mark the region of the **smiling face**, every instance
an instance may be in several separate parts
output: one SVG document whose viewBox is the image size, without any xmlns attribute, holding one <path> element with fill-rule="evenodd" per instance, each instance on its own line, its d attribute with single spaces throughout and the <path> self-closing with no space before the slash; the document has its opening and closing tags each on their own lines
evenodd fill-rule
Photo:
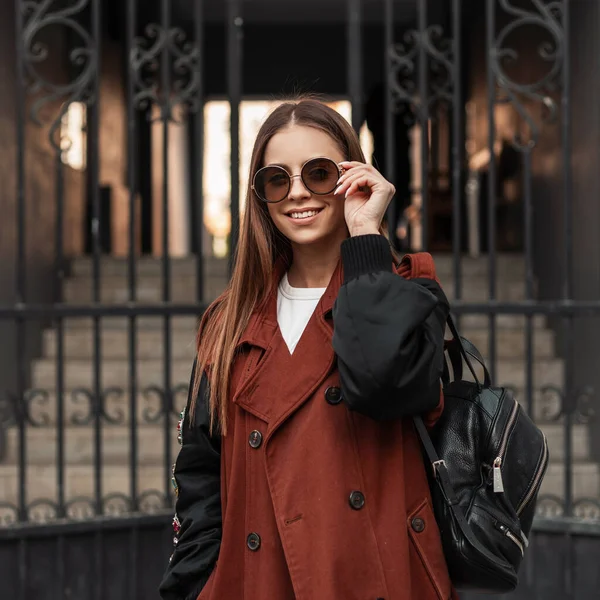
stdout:
<svg viewBox="0 0 600 600">
<path fill-rule="evenodd" d="M 314 194 L 306 188 L 299 175 L 305 162 L 315 158 L 328 158 L 337 163 L 347 159 L 342 153 L 335 141 L 326 133 L 313 127 L 298 125 L 292 125 L 281 130 L 272 137 L 266 146 L 263 165 L 281 165 L 292 177 L 290 190 L 283 202 L 267 204 L 269 214 L 278 230 L 295 246 L 340 244 L 348 235 L 344 214 L 344 196 L 324 195 Z"/>
</svg>

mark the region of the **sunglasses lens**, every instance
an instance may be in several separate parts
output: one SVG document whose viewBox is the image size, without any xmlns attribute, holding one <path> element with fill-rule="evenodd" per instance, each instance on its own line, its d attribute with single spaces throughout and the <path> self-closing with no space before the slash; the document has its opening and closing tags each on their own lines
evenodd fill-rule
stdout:
<svg viewBox="0 0 600 600">
<path fill-rule="evenodd" d="M 256 174 L 254 181 L 255 190 L 258 196 L 265 202 L 278 202 L 284 199 L 288 195 L 290 184 L 290 179 L 288 174 L 281 167 L 266 167 L 259 170 Z"/>
<path fill-rule="evenodd" d="M 319 195 L 324 195 L 329 194 L 334 191 L 340 175 L 338 167 L 335 162 L 329 159 L 318 158 L 307 162 L 304 166 L 302 172 L 302 179 L 306 187 L 313 193 Z"/>
</svg>

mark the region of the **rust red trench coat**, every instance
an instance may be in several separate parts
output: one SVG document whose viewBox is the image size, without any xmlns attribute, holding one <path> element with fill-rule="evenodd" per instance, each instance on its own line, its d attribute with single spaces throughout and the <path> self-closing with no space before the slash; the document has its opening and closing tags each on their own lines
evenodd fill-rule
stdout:
<svg viewBox="0 0 600 600">
<path fill-rule="evenodd" d="M 163 598 L 209 600 L 443 600 L 455 599 L 443 555 L 438 528 L 434 518 L 421 448 L 410 418 L 375 419 L 347 406 L 343 396 L 353 383 L 341 385 L 340 363 L 353 362 L 343 354 L 353 351 L 334 338 L 335 304 L 345 280 L 343 271 L 358 268 L 346 256 L 334 274 L 294 353 L 290 355 L 277 325 L 276 294 L 281 268 L 274 274 L 271 300 L 253 315 L 240 344 L 240 353 L 234 364 L 228 434 L 213 442 L 210 451 L 218 461 L 219 487 L 196 489 L 196 498 L 203 497 L 204 529 L 192 535 L 195 525 L 191 516 L 195 499 L 184 498 L 185 486 L 196 485 L 207 462 L 193 467 L 194 457 L 185 463 L 186 427 L 185 423 L 183 447 L 175 468 L 176 483 L 181 487 L 178 505 L 180 539 L 161 589 Z M 198 454 L 208 442 L 204 439 L 189 444 L 186 452 Z M 443 409 L 443 400 L 427 416 L 432 423 Z M 403 282 L 411 294 L 421 294 L 418 283 Z M 209 565 L 201 558 L 205 547 L 207 557 L 213 549 L 216 561 Z M 200 587 L 184 587 L 183 582 L 201 582 Z M 402 278 L 390 268 L 384 277 Z M 371 264 L 358 275 L 369 278 Z M 193 570 L 197 564 L 203 565 L 195 580 Z M 211 497 L 220 510 L 210 507 Z M 206 423 L 199 424 L 206 436 Z"/>
</svg>

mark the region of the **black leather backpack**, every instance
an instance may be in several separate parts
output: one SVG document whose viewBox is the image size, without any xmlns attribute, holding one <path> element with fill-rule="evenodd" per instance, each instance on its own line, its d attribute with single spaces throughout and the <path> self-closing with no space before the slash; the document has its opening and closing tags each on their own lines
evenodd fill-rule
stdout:
<svg viewBox="0 0 600 600">
<path fill-rule="evenodd" d="M 428 431 L 420 417 L 415 417 L 414 421 L 426 455 L 435 515 L 439 527 L 446 560 L 453 585 L 458 589 L 492 593 L 505 593 L 514 589 L 518 581 L 518 571 L 526 549 L 534 515 L 537 496 L 547 467 L 549 455 L 545 436 L 521 408 L 509 389 L 493 386 L 481 355 L 473 345 L 459 335 L 451 318 L 447 321 L 454 338 L 447 343 L 447 354 L 453 370 L 453 380 L 450 379 L 447 361 L 445 366 L 444 385 L 445 408 L 434 428 Z M 484 380 L 480 382 L 473 367 L 472 359 L 483 366 Z M 473 377 L 474 382 L 462 380 L 463 359 Z"/>
</svg>

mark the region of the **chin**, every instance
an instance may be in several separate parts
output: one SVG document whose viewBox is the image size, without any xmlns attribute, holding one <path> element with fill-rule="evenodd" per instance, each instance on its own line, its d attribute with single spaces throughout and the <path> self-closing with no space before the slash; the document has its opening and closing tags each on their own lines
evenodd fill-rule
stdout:
<svg viewBox="0 0 600 600">
<path fill-rule="evenodd" d="M 314 245 L 319 246 L 326 244 L 330 244 L 339 243 L 348 236 L 347 230 L 335 229 L 328 230 L 318 229 L 293 230 L 286 228 L 282 232 L 293 245 L 304 246 Z"/>
</svg>

